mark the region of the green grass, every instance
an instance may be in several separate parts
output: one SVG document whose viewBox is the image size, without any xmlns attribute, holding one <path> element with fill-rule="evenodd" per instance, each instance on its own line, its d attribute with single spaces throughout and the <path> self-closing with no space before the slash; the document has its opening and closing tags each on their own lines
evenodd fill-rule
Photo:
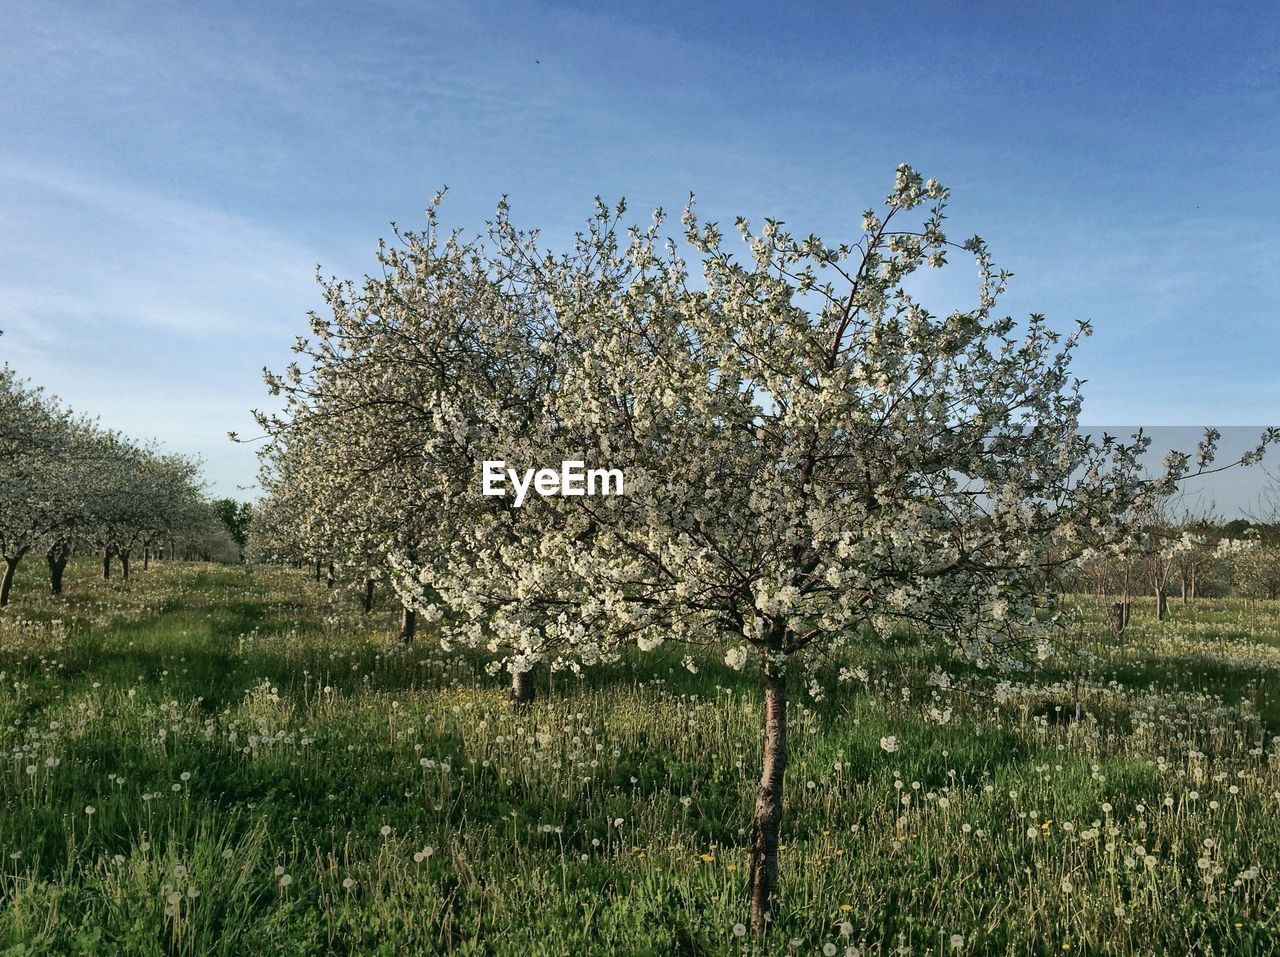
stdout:
<svg viewBox="0 0 1280 957">
<path fill-rule="evenodd" d="M 733 929 L 745 920 L 745 828 L 760 756 L 760 697 L 753 678 L 704 659 L 691 675 L 668 646 L 610 671 L 542 680 L 536 705 L 516 713 L 478 659 L 441 653 L 428 638 L 408 650 L 394 641 L 391 611 L 362 617 L 347 594 L 333 595 L 296 572 L 162 564 L 124 584 L 97 581 L 89 562 L 69 569 L 66 598 L 40 597 L 27 579 L 0 624 L 0 953 L 37 954 L 742 954 L 754 951 Z M 1277 608 L 1201 600 L 1158 626 L 1141 602 L 1122 642 L 1090 637 L 1091 659 L 1065 654 L 1013 687 L 1004 704 L 914 686 L 904 702 L 903 679 L 879 650 L 865 649 L 870 681 L 832 689 L 818 702 L 793 687 L 779 921 L 765 949 L 773 953 L 952 953 L 957 935 L 966 954 L 1279 953 L 1280 703 L 1272 692 L 1280 662 Z M 947 724 L 929 719 L 929 707 L 952 710 Z M 1084 721 L 1072 722 L 1077 678 Z M 897 737 L 901 751 L 881 750 L 884 735 Z"/>
</svg>

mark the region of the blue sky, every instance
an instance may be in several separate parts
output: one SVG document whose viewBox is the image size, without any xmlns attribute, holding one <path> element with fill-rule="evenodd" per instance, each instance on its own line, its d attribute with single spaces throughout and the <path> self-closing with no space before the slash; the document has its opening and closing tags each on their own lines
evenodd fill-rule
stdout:
<svg viewBox="0 0 1280 957">
<path fill-rule="evenodd" d="M 1249 425 L 1280 422 L 1280 189 L 1280 8 L 1273 4 L 816 4 L 682 3 L 30 4 L 9 0 L 0 12 L 0 358 L 113 427 L 204 456 L 213 489 L 232 494 L 255 475 L 253 452 L 225 441 L 227 430 L 253 431 L 247 410 L 266 401 L 259 370 L 281 367 L 318 298 L 313 273 L 361 276 L 390 221 L 415 227 L 432 192 L 447 184 L 446 221 L 477 229 L 505 192 L 519 221 L 563 237 L 588 214 L 593 195 L 626 196 L 638 220 L 657 204 L 676 211 L 692 189 L 706 219 L 773 217 L 832 240 L 855 236 L 861 211 L 886 194 L 896 164 L 906 161 L 953 188 L 949 225 L 956 236 L 980 233 L 1015 276 L 1005 305 L 1015 316 L 1038 310 L 1063 327 L 1087 317 L 1097 326 L 1076 364 L 1086 384 L 1088 423 Z"/>
</svg>

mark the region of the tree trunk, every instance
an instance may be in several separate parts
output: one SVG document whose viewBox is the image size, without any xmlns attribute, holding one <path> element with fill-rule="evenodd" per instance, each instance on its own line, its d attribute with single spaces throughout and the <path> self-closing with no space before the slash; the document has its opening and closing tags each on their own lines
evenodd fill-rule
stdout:
<svg viewBox="0 0 1280 957">
<path fill-rule="evenodd" d="M 110 580 L 111 574 L 111 549 L 105 549 L 103 555 L 103 576 L 104 580 Z"/>
<path fill-rule="evenodd" d="M 332 589 L 336 587 L 336 575 L 334 565 L 331 561 L 327 568 L 327 572 L 326 583 L 328 588 Z"/>
<path fill-rule="evenodd" d="M 752 817 L 749 855 L 751 929 L 756 934 L 766 933 L 772 920 L 778 881 L 778 848 L 781 819 L 784 775 L 787 758 L 786 727 L 787 716 L 786 683 L 783 663 L 779 661 L 784 635 L 782 628 L 775 628 L 776 633 L 770 640 L 765 672 L 764 703 L 765 720 L 762 769 Z"/>
<path fill-rule="evenodd" d="M 129 581 L 129 550 L 121 550 L 117 552 L 120 561 L 122 576 L 122 580 Z"/>
<path fill-rule="evenodd" d="M 371 612 L 373 606 L 375 583 L 373 579 L 368 579 L 366 582 L 363 604 L 363 610 L 366 614 Z"/>
<path fill-rule="evenodd" d="M 536 692 L 532 670 L 519 672 L 513 671 L 509 695 L 511 703 L 515 706 L 520 707 L 527 706 L 535 700 Z"/>
<path fill-rule="evenodd" d="M 403 607 L 402 620 L 400 635 L 401 640 L 407 643 L 412 643 L 416 634 L 416 610 L 407 607 Z"/>
<path fill-rule="evenodd" d="M 1125 601 L 1115 601 L 1108 606 L 1108 619 L 1112 631 L 1118 637 L 1123 634 L 1129 622 L 1131 605 Z"/>
<path fill-rule="evenodd" d="M 150 548 L 144 548 L 143 559 L 143 564 L 142 568 L 146 572 L 149 568 Z"/>
<path fill-rule="evenodd" d="M 55 548 L 50 550 L 46 557 L 50 575 L 50 589 L 52 595 L 62 595 L 64 573 L 68 560 L 68 556 L 59 550 Z"/>
<path fill-rule="evenodd" d="M 322 563 L 320 559 L 316 559 L 314 563 L 314 580 L 318 582 L 321 580 L 322 574 Z"/>
<path fill-rule="evenodd" d="M 1157 620 L 1161 622 L 1165 621 L 1168 616 L 1168 605 L 1167 596 L 1162 589 L 1156 591 L 1157 611 Z"/>
<path fill-rule="evenodd" d="M 8 604 L 11 590 L 15 574 L 20 558 L 16 557 L 8 558 L 5 559 L 5 567 L 2 579 L 0 579 L 0 607 L 4 607 Z"/>
</svg>

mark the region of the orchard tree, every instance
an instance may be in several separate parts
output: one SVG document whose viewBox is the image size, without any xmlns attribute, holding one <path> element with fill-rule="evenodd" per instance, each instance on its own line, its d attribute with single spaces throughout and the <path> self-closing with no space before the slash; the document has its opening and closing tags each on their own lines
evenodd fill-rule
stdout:
<svg viewBox="0 0 1280 957">
<path fill-rule="evenodd" d="M 902 166 L 883 210 L 866 212 L 858 241 L 831 247 L 814 236 L 797 239 L 770 220 L 758 232 L 738 221 L 749 256 L 740 262 L 724 248 L 720 230 L 685 211 L 683 236 L 702 263 L 696 286 L 675 247 L 661 247 L 656 225 L 622 243 L 603 209 L 571 257 L 533 260 L 516 230 L 503 230 L 505 258 L 529 263 L 523 275 L 553 300 L 564 372 L 548 401 L 550 415 L 588 456 L 626 468 L 628 492 L 614 499 L 559 499 L 553 511 L 584 513 L 589 535 L 562 521 L 544 521 L 544 542 L 582 581 L 561 626 L 635 634 L 643 648 L 668 640 L 724 643 L 730 664 L 758 663 L 764 690 L 763 753 L 750 834 L 750 914 L 755 931 L 766 931 L 774 912 L 787 740 L 787 677 L 843 655 L 864 629 L 887 639 L 901 625 L 949 638 L 982 667 L 1013 669 L 1037 649 L 1035 580 L 1052 545 L 1084 543 L 1143 492 L 1133 465 L 1138 449 L 1113 443 L 1097 449 L 1078 433 L 1079 392 L 1067 363 L 1081 329 L 1064 339 L 1036 315 L 1022 325 L 993 311 L 1006 280 L 976 236 L 961 246 L 976 264 L 977 294 L 971 306 L 935 317 L 907 289 L 907 279 L 921 266 L 944 267 L 953 248 L 942 231 L 945 188 Z"/>
<path fill-rule="evenodd" d="M 0 608 L 8 604 L 17 566 L 31 550 L 65 532 L 79 516 L 79 474 L 72 466 L 91 428 L 54 399 L 16 379 L 10 369 L 0 369 L 0 556 L 5 562 L 0 584 Z"/>
<path fill-rule="evenodd" d="M 294 524 L 290 517 L 286 516 L 283 501 L 269 492 L 256 503 L 246 531 L 245 561 L 254 564 L 279 564 L 297 566 L 302 564 L 301 549 L 295 545 L 293 532 Z"/>
<path fill-rule="evenodd" d="M 215 504 L 203 499 L 203 484 L 200 477 L 200 461 L 173 453 L 162 455 L 151 452 L 144 457 L 134 481 L 133 496 L 143 504 L 137 515 L 139 527 L 138 543 L 143 550 L 143 570 L 148 569 L 151 556 L 179 535 L 197 530 L 218 530 L 220 517 Z"/>
<path fill-rule="evenodd" d="M 112 558 L 119 560 L 122 579 L 129 580 L 132 555 L 141 548 L 146 568 L 152 549 L 195 526 L 207 523 L 211 514 L 203 500 L 198 461 L 177 455 L 162 455 L 152 446 L 139 444 L 117 432 L 95 432 L 88 442 L 81 482 L 84 505 L 83 534 L 102 557 L 103 579 L 110 579 Z"/>
<path fill-rule="evenodd" d="M 1215 557 L 1227 574 L 1232 593 L 1247 600 L 1249 605 L 1251 634 L 1256 626 L 1257 601 L 1264 599 L 1275 599 L 1280 593 L 1280 547 L 1264 544 L 1261 534 L 1256 528 L 1249 528 L 1240 538 L 1224 538 L 1218 544 Z"/>
<path fill-rule="evenodd" d="M 1181 538 L 1174 557 L 1175 570 L 1179 580 L 1181 601 L 1184 606 L 1196 597 L 1200 580 L 1206 568 L 1211 565 L 1219 536 L 1221 523 L 1214 515 L 1211 507 L 1197 512 L 1185 511 L 1179 523 Z"/>
<path fill-rule="evenodd" d="M 515 230 L 500 209 L 493 272 L 554 309 L 547 349 L 556 359 L 556 374 L 542 399 L 544 430 L 525 437 L 529 465 L 553 462 L 566 455 L 626 469 L 626 495 L 539 499 L 540 517 L 523 539 L 538 557 L 514 589 L 482 562 L 453 566 L 452 601 L 473 600 L 468 622 L 487 614 L 514 615 L 553 569 L 557 617 L 541 625 L 561 636 L 559 647 L 607 658 L 614 641 L 631 638 L 647 649 L 666 641 L 721 645 L 733 666 L 756 662 L 765 692 L 761 773 L 750 828 L 750 910 L 753 929 L 766 931 L 774 911 L 787 739 L 787 677 L 797 670 L 811 680 L 824 663 L 847 657 L 865 633 L 887 638 L 898 629 L 939 636 L 985 670 L 1018 669 L 1045 652 L 1046 623 L 1037 620 L 1044 567 L 1120 537 L 1121 518 L 1169 491 L 1182 476 L 1211 471 L 1213 435 L 1196 457 L 1172 453 L 1160 481 L 1144 481 L 1137 462 L 1150 440 L 1095 442 L 1079 432 L 1080 391 L 1068 362 L 1085 325 L 1063 337 L 1037 315 L 1021 324 L 994 311 L 1007 279 L 977 236 L 954 246 L 942 232 L 946 189 L 903 166 L 882 210 L 866 212 L 857 241 L 833 246 L 813 236 L 798 239 L 770 220 L 758 232 L 738 221 L 748 256 L 739 261 L 725 249 L 720 229 L 684 212 L 684 239 L 702 267 L 694 280 L 676 244 L 661 242 L 661 214 L 648 229 L 623 232 L 604 206 L 568 255 L 537 254 L 536 235 Z M 943 268 L 958 249 L 974 262 L 977 288 L 972 304 L 936 316 L 913 296 L 911 277 L 921 267 Z"/>
<path fill-rule="evenodd" d="M 102 557 L 103 579 L 110 579 L 112 559 L 119 558 L 122 577 L 127 580 L 129 576 L 129 556 L 142 534 L 141 503 L 133 482 L 142 465 L 145 452 L 129 438 L 117 432 L 103 432 L 94 436 L 91 457 L 95 465 L 85 476 L 87 499 L 85 535 Z"/>
<path fill-rule="evenodd" d="M 297 341 L 295 362 L 282 374 L 266 374 L 270 389 L 286 401 L 282 413 L 257 417 L 271 441 L 264 450 L 264 486 L 270 489 L 272 511 L 293 541 L 326 561 L 349 567 L 367 588 L 396 561 L 413 573 L 393 577 L 403 604 L 401 637 L 412 641 L 422 612 L 433 626 L 446 617 L 485 644 L 508 649 L 522 664 L 541 615 L 535 595 L 528 595 L 520 621 L 476 614 L 465 600 L 441 600 L 458 570 L 483 561 L 514 573 L 526 552 L 504 524 L 543 530 L 517 510 L 479 495 L 479 471 L 484 458 L 521 455 L 531 436 L 544 429 L 541 400 L 554 372 L 554 359 L 537 336 L 542 316 L 536 303 L 493 272 L 479 244 L 437 231 L 433 202 L 425 232 L 397 232 L 397 243 L 379 245 L 380 275 L 361 283 L 325 282 L 328 316 L 312 315 L 310 337 Z M 525 667 L 514 668 L 512 684 L 524 688 Z"/>
<path fill-rule="evenodd" d="M 8 603 L 17 566 L 33 549 L 43 550 L 48 565 L 51 592 L 60 594 L 66 565 L 77 543 L 89 542 L 102 551 L 105 577 L 112 557 L 118 557 L 127 579 L 131 550 L 144 547 L 144 566 L 151 547 L 204 516 L 197 462 L 177 455 L 164 455 L 74 414 L 55 399 L 21 381 L 7 368 L 0 368 L 0 555 L 6 564 L 0 582 L 0 607 Z"/>
<path fill-rule="evenodd" d="M 210 502 L 200 501 L 197 508 L 189 513 L 184 513 L 182 522 L 172 529 L 166 546 L 174 557 L 225 563 L 238 563 L 242 560 L 241 551 Z"/>
<path fill-rule="evenodd" d="M 248 503 L 229 498 L 215 499 L 211 504 L 215 514 L 225 527 L 229 535 L 243 555 L 243 550 L 246 544 L 246 538 L 252 515 L 252 506 Z"/>
<path fill-rule="evenodd" d="M 1128 626 L 1132 607 L 1133 589 L 1141 574 L 1142 540 L 1135 525 L 1122 519 L 1119 534 L 1093 547 L 1086 548 L 1076 559 L 1073 571 L 1084 576 L 1089 583 L 1097 603 L 1098 613 L 1106 621 L 1113 636 L 1119 638 Z"/>
<path fill-rule="evenodd" d="M 1156 503 L 1143 514 L 1136 525 L 1140 543 L 1142 568 L 1155 600 L 1157 621 L 1163 622 L 1168 615 L 1167 589 L 1180 555 L 1194 547 L 1194 541 L 1178 529 L 1170 518 L 1166 504 L 1161 501 Z"/>
<path fill-rule="evenodd" d="M 6 366 L 0 366 L 0 464 L 8 468 L 27 450 L 37 443 L 43 429 L 48 423 L 47 401 L 41 392 L 18 378 L 15 371 Z"/>
<path fill-rule="evenodd" d="M 788 683 L 795 675 L 814 683 L 829 662 L 842 669 L 868 636 L 887 639 L 900 629 L 940 638 L 986 671 L 1020 670 L 1047 653 L 1054 620 L 1042 616 L 1046 569 L 1119 540 L 1124 520 L 1213 459 L 1172 454 L 1160 481 L 1145 481 L 1137 463 L 1150 441 L 1094 440 L 1078 432 L 1080 393 L 1069 360 L 1086 324 L 1064 337 L 1037 314 L 1020 323 L 995 311 L 1007 280 L 977 236 L 957 246 L 943 232 L 946 189 L 903 166 L 882 209 L 866 211 L 857 240 L 836 245 L 790 235 L 779 222 L 737 223 L 748 255 L 739 261 L 725 247 L 720 229 L 684 212 L 683 246 L 664 239 L 661 212 L 646 229 L 623 229 L 624 206 L 604 207 L 562 255 L 543 250 L 538 233 L 517 230 L 503 204 L 484 244 L 437 236 L 433 205 L 427 233 L 379 250 L 380 277 L 327 287 L 332 317 L 314 317 L 298 363 L 267 381 L 287 402 L 283 414 L 262 417 L 278 493 L 315 504 L 281 510 L 341 549 L 356 534 L 381 548 L 406 608 L 423 610 L 443 641 L 487 650 L 514 685 L 538 663 L 571 668 L 611 662 L 627 641 L 649 650 L 667 641 L 716 648 L 732 667 L 757 669 L 765 698 L 761 770 L 749 831 L 751 927 L 763 933 L 773 919 L 787 750 Z M 574 461 L 625 471 L 625 495 L 500 497 L 482 495 L 482 463 L 499 459 L 521 470 Z M 944 267 L 959 250 L 975 264 L 976 295 L 965 307 L 934 314 L 916 299 L 918 269 Z"/>
</svg>

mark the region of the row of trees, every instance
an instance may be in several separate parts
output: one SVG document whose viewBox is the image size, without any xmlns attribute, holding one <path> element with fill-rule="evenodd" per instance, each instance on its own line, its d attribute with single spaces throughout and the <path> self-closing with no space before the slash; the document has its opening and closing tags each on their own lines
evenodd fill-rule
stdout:
<svg viewBox="0 0 1280 957">
<path fill-rule="evenodd" d="M 1132 516 L 1127 525 L 1127 534 L 1099 549 L 1087 551 L 1063 576 L 1065 585 L 1075 591 L 1094 594 L 1103 607 L 1114 632 L 1122 633 L 1128 623 L 1130 602 L 1135 594 L 1155 597 L 1155 614 L 1158 621 L 1167 619 L 1170 594 L 1178 594 L 1185 605 L 1200 595 L 1236 595 L 1252 600 L 1280 598 L 1280 545 L 1271 533 L 1273 526 L 1268 522 L 1254 523 L 1238 520 L 1226 524 L 1204 515 L 1185 514 L 1175 519 L 1167 501 Z"/>
<path fill-rule="evenodd" d="M 732 256 L 717 225 L 684 210 L 681 242 L 666 239 L 660 210 L 647 227 L 623 228 L 624 205 L 602 205 L 566 251 L 548 250 L 537 232 L 516 228 L 505 202 L 480 238 L 441 230 L 434 201 L 423 232 L 401 232 L 378 248 L 379 274 L 360 283 L 326 281 L 327 310 L 296 345 L 296 361 L 266 381 L 284 409 L 257 417 L 267 436 L 262 481 L 269 494 L 256 512 L 249 542 L 253 556 L 326 565 L 352 583 L 390 582 L 402 600 L 405 639 L 426 623 L 443 644 L 482 650 L 510 677 L 514 700 L 530 701 L 534 668 L 573 669 L 610 663 L 630 643 L 648 650 L 666 641 L 715 648 L 731 666 L 758 668 L 765 704 L 761 772 L 750 828 L 751 924 L 767 930 L 774 902 L 787 740 L 788 678 L 841 671 L 861 639 L 906 629 L 950 642 L 956 652 L 993 671 L 1022 668 L 1042 650 L 1054 618 L 1044 614 L 1047 573 L 1122 538 L 1125 516 L 1149 507 L 1187 474 L 1213 471 L 1214 433 L 1194 455 L 1172 454 L 1160 481 L 1145 481 L 1137 461 L 1150 443 L 1080 434 L 1080 386 L 1070 373 L 1071 354 L 1088 325 L 1061 336 L 1039 315 L 1020 323 L 995 311 L 1007 279 L 977 236 L 957 245 L 943 231 L 946 188 L 903 165 L 882 208 L 866 211 L 856 240 L 834 245 L 789 233 L 780 222 L 737 223 L 747 256 Z M 566 460 L 625 470 L 625 496 L 489 498 L 482 494 L 482 462 L 495 458 L 521 468 L 553 467 Z M 915 298 L 917 271 L 944 268 L 957 253 L 974 264 L 977 294 L 963 306 L 936 315 Z"/>
<path fill-rule="evenodd" d="M 122 577 L 129 578 L 131 558 L 140 554 L 145 568 L 151 557 L 166 550 L 215 557 L 226 551 L 219 539 L 219 524 L 202 494 L 197 461 L 179 455 L 165 454 L 76 414 L 56 399 L 17 377 L 12 369 L 0 366 L 0 556 L 5 564 L 0 586 L 0 608 L 8 603 L 18 565 L 30 555 L 42 555 L 47 563 L 50 591 L 61 594 L 65 569 L 73 552 L 92 552 L 101 557 L 104 577 L 110 578 L 113 561 L 118 561 Z"/>
</svg>

